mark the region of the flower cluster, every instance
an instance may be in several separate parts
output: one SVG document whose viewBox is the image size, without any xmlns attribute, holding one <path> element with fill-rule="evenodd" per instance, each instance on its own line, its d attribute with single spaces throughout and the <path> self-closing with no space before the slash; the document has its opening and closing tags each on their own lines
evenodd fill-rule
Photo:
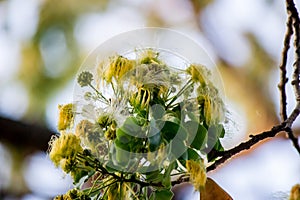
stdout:
<svg viewBox="0 0 300 200">
<path fill-rule="evenodd" d="M 64 105 L 60 105 L 58 106 L 59 110 L 58 128 L 58 130 L 66 130 L 66 129 L 71 127 L 72 126 L 74 117 L 73 104 L 68 104 Z"/>
<path fill-rule="evenodd" d="M 190 177 L 191 181 L 195 188 L 195 189 L 200 191 L 200 189 L 204 187 L 206 182 L 206 170 L 203 161 L 199 160 L 198 161 L 192 160 L 187 160 L 186 164 L 187 170 L 187 171 L 190 175 Z"/>
<path fill-rule="evenodd" d="M 55 166 L 59 167 L 64 171 L 67 173 L 70 173 L 72 177 L 76 180 L 81 178 L 80 176 L 86 173 L 78 167 L 77 155 L 83 152 L 83 147 L 82 149 L 80 138 L 75 135 L 71 133 L 62 132 L 60 136 L 58 137 L 53 137 L 51 141 L 50 142 L 51 149 L 49 155 L 50 158 L 55 165 Z"/>
<path fill-rule="evenodd" d="M 211 150 L 218 151 L 224 150 L 219 140 L 224 136 L 224 129 L 222 123 L 224 116 L 224 105 L 217 89 L 211 81 L 210 73 L 205 66 L 198 64 L 188 64 L 181 69 L 169 65 L 160 58 L 160 53 L 151 49 L 147 49 L 129 58 L 123 55 L 114 55 L 96 64 L 95 74 L 84 70 L 78 76 L 77 80 L 83 95 L 80 104 L 76 105 L 76 116 L 72 103 L 60 107 L 60 113 L 58 125 L 61 135 L 52 140 L 51 145 L 50 158 L 56 166 L 60 167 L 67 173 L 71 174 L 78 188 L 82 187 L 82 182 L 91 181 L 91 185 L 88 189 L 82 190 L 82 194 L 101 199 L 172 199 L 171 184 L 173 173 L 189 176 L 196 190 L 205 186 L 206 178 L 206 172 L 203 158 L 208 162 L 214 161 L 215 156 L 205 154 Z M 75 124 L 75 129 L 72 129 L 74 118 L 78 117 Z M 60 198 L 66 199 L 71 193 Z M 74 132 L 74 134 L 66 133 L 66 131 Z"/>
<path fill-rule="evenodd" d="M 93 79 L 93 75 L 89 72 L 85 71 L 87 72 L 82 72 L 78 77 L 77 81 L 80 86 L 83 87 L 90 85 Z"/>
<path fill-rule="evenodd" d="M 91 198 L 86 195 L 82 192 L 77 189 L 72 189 L 67 192 L 67 193 L 63 195 L 59 195 L 54 198 L 54 200 L 90 200 Z"/>
</svg>

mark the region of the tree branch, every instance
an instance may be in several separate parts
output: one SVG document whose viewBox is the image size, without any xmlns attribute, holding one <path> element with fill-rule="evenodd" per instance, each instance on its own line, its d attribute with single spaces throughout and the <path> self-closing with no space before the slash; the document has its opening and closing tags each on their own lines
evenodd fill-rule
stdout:
<svg viewBox="0 0 300 200">
<path fill-rule="evenodd" d="M 0 141 L 11 144 L 15 147 L 21 149 L 22 151 L 27 150 L 32 151 L 39 150 L 46 151 L 48 148 L 48 143 L 50 140 L 51 136 L 55 134 L 55 133 L 43 127 L 37 125 L 31 124 L 26 124 L 22 122 L 0 117 Z"/>
<path fill-rule="evenodd" d="M 233 156 L 241 152 L 242 151 L 250 149 L 252 146 L 263 140 L 267 138 L 273 137 L 279 133 L 280 132 L 285 130 L 285 123 L 283 123 L 273 127 L 271 130 L 263 132 L 254 136 L 249 140 L 240 144 L 237 146 L 229 150 L 223 152 L 219 152 L 219 156 L 221 156 L 221 158 L 217 160 L 211 165 L 207 168 L 207 171 L 211 171 L 215 169 L 220 165 L 226 161 Z"/>
<path fill-rule="evenodd" d="M 250 149 L 251 147 L 259 142 L 268 138 L 276 136 L 278 133 L 284 131 L 289 135 L 292 133 L 292 128 L 291 130 L 292 125 L 300 113 L 300 104 L 298 103 L 292 113 L 287 119 L 287 120 L 278 125 L 273 127 L 271 130 L 263 132 L 253 136 L 252 137 L 251 139 L 247 141 L 242 143 L 235 147 L 229 150 L 217 153 L 217 157 L 222 157 L 217 160 L 211 165 L 207 168 L 207 172 L 213 170 L 233 156 L 241 152 L 242 151 Z M 290 138 L 299 154 L 300 154 L 300 149 L 297 138 L 293 136 L 294 137 Z"/>
<path fill-rule="evenodd" d="M 292 83 L 296 97 L 297 102 L 300 102 L 300 82 L 299 78 L 300 70 L 300 20 L 298 12 L 293 1 L 294 0 L 288 0 L 286 1 L 287 7 L 287 12 L 289 13 L 289 17 L 293 20 L 293 29 L 295 33 L 294 39 L 295 55 L 294 70 L 293 75 L 293 79 Z"/>
<path fill-rule="evenodd" d="M 293 85 L 296 100 L 297 104 L 296 108 L 293 111 L 287 124 L 288 129 L 287 132 L 289 138 L 292 142 L 294 146 L 299 153 L 300 155 L 300 147 L 298 142 L 298 138 L 294 136 L 292 128 L 292 124 L 299 115 L 300 111 L 300 83 L 299 79 L 300 71 L 300 20 L 298 12 L 293 1 L 294 0 L 286 0 L 286 6 L 287 12 L 289 16 L 288 18 L 288 22 L 290 23 L 293 22 L 292 25 L 293 30 L 288 30 L 291 29 L 290 24 L 289 23 L 288 28 L 287 32 L 291 32 L 293 31 L 295 33 L 294 40 L 295 56 L 294 69 L 292 77 L 293 78 L 292 83 L 292 87 Z M 282 108 L 286 102 L 281 101 Z M 281 93 L 285 92 L 285 90 L 281 90 Z M 283 89 L 285 88 L 280 88 Z"/>
<path fill-rule="evenodd" d="M 286 83 L 288 82 L 286 66 L 287 63 L 288 51 L 290 47 L 290 43 L 291 37 L 293 33 L 292 23 L 293 21 L 291 17 L 288 17 L 287 25 L 287 29 L 284 40 L 284 45 L 282 53 L 282 58 L 280 66 L 279 65 L 280 71 L 280 82 L 278 86 L 280 93 L 280 102 L 281 100 L 280 108 L 280 112 L 281 120 L 284 121 L 287 119 L 287 106 L 286 108 L 287 103 L 286 88 Z"/>
</svg>

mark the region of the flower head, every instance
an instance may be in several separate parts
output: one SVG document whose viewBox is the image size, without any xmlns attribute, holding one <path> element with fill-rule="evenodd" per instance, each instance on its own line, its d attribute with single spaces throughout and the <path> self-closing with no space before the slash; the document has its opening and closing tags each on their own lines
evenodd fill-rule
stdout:
<svg viewBox="0 0 300 200">
<path fill-rule="evenodd" d="M 75 188 L 70 190 L 66 193 L 67 194 L 57 196 L 53 199 L 55 200 L 89 200 L 90 198 L 84 194 L 83 193 L 83 192 Z"/>
<path fill-rule="evenodd" d="M 205 119 L 205 122 L 209 125 L 218 123 L 223 120 L 224 116 L 224 104 L 221 98 L 219 97 L 217 89 L 213 86 L 213 85 L 209 84 L 203 87 L 200 86 L 197 90 L 198 96 L 198 101 L 200 105 L 203 105 L 203 111 Z"/>
<path fill-rule="evenodd" d="M 159 53 L 155 51 L 154 51 L 151 49 L 147 49 L 145 52 L 144 50 L 140 56 L 140 60 L 138 61 L 142 64 L 154 64 L 152 63 L 158 64 L 162 62 L 158 59 Z"/>
<path fill-rule="evenodd" d="M 65 105 L 60 105 L 58 106 L 59 110 L 58 128 L 59 131 L 64 130 L 71 127 L 72 126 L 74 117 L 73 104 L 67 104 Z"/>
<path fill-rule="evenodd" d="M 190 180 L 191 182 L 194 186 L 196 190 L 200 190 L 200 188 L 204 187 L 206 182 L 207 177 L 206 174 L 206 170 L 204 164 L 202 160 L 197 161 L 193 160 L 187 160 L 186 163 L 187 171 L 190 175 Z"/>
<path fill-rule="evenodd" d="M 53 137 L 50 143 L 51 150 L 50 151 L 49 156 L 52 161 L 57 167 L 60 166 L 67 174 L 71 171 L 73 167 L 76 163 L 76 155 L 83 152 L 83 149 L 80 144 L 80 139 L 75 135 L 71 133 L 67 133 L 63 132 L 62 133 L 59 137 Z"/>
<path fill-rule="evenodd" d="M 90 85 L 93 79 L 93 74 L 87 71 L 82 71 L 84 72 L 81 72 L 77 79 L 78 84 L 82 87 Z"/>
<path fill-rule="evenodd" d="M 135 64 L 135 62 L 134 60 L 130 60 L 122 56 L 118 55 L 117 56 L 111 57 L 108 62 L 101 63 L 98 68 L 98 73 L 102 79 L 106 81 L 107 83 L 111 83 L 113 78 L 118 82 L 119 82 L 124 75 L 134 68 Z"/>
<path fill-rule="evenodd" d="M 187 68 L 186 72 L 191 75 L 191 79 L 195 82 L 199 82 L 202 85 L 206 85 L 209 79 L 210 73 L 206 68 L 205 66 L 196 64 L 192 64 Z"/>
<path fill-rule="evenodd" d="M 94 124 L 88 120 L 83 120 L 81 121 L 77 124 L 75 134 L 79 137 L 84 137 L 86 134 L 94 131 Z"/>
<path fill-rule="evenodd" d="M 129 100 L 130 104 L 136 109 L 138 110 L 142 110 L 146 109 L 149 105 L 150 100 L 151 96 L 150 91 L 146 89 L 142 88 L 139 88 L 137 93 L 132 95 Z"/>
<path fill-rule="evenodd" d="M 103 132 L 101 127 L 100 127 L 98 123 L 97 124 L 93 124 L 93 123 L 87 120 L 82 120 L 77 124 L 75 133 L 82 141 L 84 145 L 88 146 L 93 154 L 96 154 L 98 150 L 97 151 L 98 147 L 103 146 L 104 141 L 102 135 L 103 137 Z"/>
</svg>

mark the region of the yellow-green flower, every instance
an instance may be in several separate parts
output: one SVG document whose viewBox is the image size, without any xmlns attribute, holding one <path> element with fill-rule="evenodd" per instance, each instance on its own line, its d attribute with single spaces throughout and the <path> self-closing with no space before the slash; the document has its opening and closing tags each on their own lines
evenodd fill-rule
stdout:
<svg viewBox="0 0 300 200">
<path fill-rule="evenodd" d="M 102 79 L 106 81 L 107 83 L 111 83 L 113 77 L 118 83 L 124 75 L 134 68 L 135 64 L 135 62 L 134 60 L 130 60 L 122 56 L 118 55 L 113 57 L 112 57 L 107 64 L 103 63 L 102 62 L 98 68 L 98 73 Z"/>
<path fill-rule="evenodd" d="M 195 189 L 199 191 L 199 190 L 205 186 L 206 181 L 207 177 L 206 174 L 206 170 L 204 164 L 202 160 L 197 161 L 193 160 L 187 160 L 186 163 L 187 172 L 189 173 L 190 177 L 190 182 L 194 185 Z"/>
<path fill-rule="evenodd" d="M 210 84 L 202 88 L 201 86 L 200 86 L 197 91 L 198 95 L 198 100 L 199 104 L 203 106 L 205 121 L 208 125 L 214 124 L 218 123 L 222 121 L 224 117 L 224 104 L 222 100 L 218 95 L 218 92 L 216 88 L 215 88 Z"/>
<path fill-rule="evenodd" d="M 108 200 L 120 200 L 118 199 L 125 200 L 130 200 L 130 191 L 128 189 L 130 186 L 126 183 L 116 183 L 112 185 L 107 189 L 107 194 Z"/>
<path fill-rule="evenodd" d="M 112 123 L 107 130 L 106 130 L 104 135 L 107 140 L 114 140 L 116 137 L 116 124 L 114 123 Z"/>
<path fill-rule="evenodd" d="M 293 186 L 291 190 L 289 200 L 300 200 L 300 184 L 297 184 Z"/>
<path fill-rule="evenodd" d="M 206 85 L 209 79 L 210 74 L 208 70 L 207 70 L 205 66 L 197 64 L 193 64 L 189 66 L 186 71 L 187 71 L 187 73 L 191 75 L 191 80 L 192 78 L 193 82 L 200 83 L 202 85 Z"/>
<path fill-rule="evenodd" d="M 58 128 L 59 131 L 68 129 L 66 128 L 71 128 L 72 124 L 73 124 L 74 114 L 73 104 L 67 104 L 65 105 L 60 105 L 58 106 L 59 110 Z"/>
<path fill-rule="evenodd" d="M 151 50 L 153 49 L 149 49 L 147 50 L 142 52 L 139 59 L 139 63 L 144 64 L 154 64 L 152 63 L 158 64 L 162 62 L 158 59 L 159 54 L 158 52 Z"/>
<path fill-rule="evenodd" d="M 75 135 L 71 133 L 68 133 L 62 132 L 60 136 L 58 137 L 54 137 L 50 142 L 50 147 L 51 149 L 49 155 L 50 158 L 55 165 L 55 166 L 60 167 L 67 173 L 71 171 L 73 167 L 76 163 L 76 155 L 83 152 L 83 149 L 80 144 L 80 139 Z"/>
<path fill-rule="evenodd" d="M 110 116 L 107 114 L 103 114 L 98 118 L 97 122 L 100 126 L 101 128 L 105 128 L 112 123 L 112 121 L 111 116 Z"/>
<path fill-rule="evenodd" d="M 65 194 L 63 195 L 59 195 L 54 198 L 54 200 L 86 200 L 90 198 L 88 197 L 87 196 L 82 193 L 84 192 L 79 191 L 79 190 L 75 188 L 70 190 Z"/>
<path fill-rule="evenodd" d="M 133 94 L 130 98 L 129 100 L 131 105 L 138 110 L 142 110 L 146 109 L 149 105 L 150 100 L 151 98 L 151 94 L 149 90 L 148 89 L 140 88 L 139 88 L 137 93 Z"/>
</svg>

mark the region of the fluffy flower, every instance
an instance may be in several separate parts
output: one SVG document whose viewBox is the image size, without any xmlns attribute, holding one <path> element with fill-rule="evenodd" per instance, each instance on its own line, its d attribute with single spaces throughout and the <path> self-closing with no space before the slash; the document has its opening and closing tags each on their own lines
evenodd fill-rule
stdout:
<svg viewBox="0 0 300 200">
<path fill-rule="evenodd" d="M 74 109 L 73 104 L 68 104 L 64 105 L 60 105 L 58 106 L 59 110 L 58 128 L 59 131 L 64 130 L 71 127 L 73 123 L 74 115 Z"/>
<path fill-rule="evenodd" d="M 141 53 L 142 54 L 138 56 L 140 57 L 139 62 L 142 64 L 154 64 L 152 63 L 158 64 L 162 62 L 158 59 L 159 53 L 154 51 L 151 49 L 147 49 L 146 51 L 142 51 Z"/>
<path fill-rule="evenodd" d="M 200 105 L 203 105 L 204 115 L 206 123 L 209 125 L 218 123 L 224 119 L 224 104 L 221 98 L 219 97 L 217 89 L 212 86 L 210 84 L 202 88 L 201 86 L 197 89 L 198 97 L 198 101 Z"/>
<path fill-rule="evenodd" d="M 53 137 L 50 143 L 51 150 L 50 151 L 49 156 L 52 161 L 57 167 L 60 166 L 67 174 L 71 171 L 73 167 L 76 163 L 76 155 L 83 152 L 83 149 L 80 144 L 80 139 L 75 135 L 71 133 L 67 133 L 63 132 L 59 137 Z"/>
<path fill-rule="evenodd" d="M 151 95 L 149 90 L 143 88 L 139 88 L 137 93 L 132 95 L 129 100 L 130 104 L 135 108 L 139 110 L 143 110 L 149 106 L 150 98 L 151 98 L 150 94 Z"/>
<path fill-rule="evenodd" d="M 53 199 L 55 200 L 87 200 L 91 199 L 87 196 L 82 193 L 84 192 L 82 192 L 75 188 L 76 189 L 73 189 L 69 190 L 66 194 L 57 196 Z"/>
<path fill-rule="evenodd" d="M 101 63 L 98 68 L 98 73 L 102 79 L 106 81 L 107 83 L 111 83 L 113 77 L 118 83 L 124 75 L 134 68 L 135 64 L 135 62 L 134 60 L 130 60 L 122 56 L 118 55 L 110 58 L 108 63 Z"/>
<path fill-rule="evenodd" d="M 202 85 L 206 85 L 208 81 L 210 76 L 210 72 L 207 70 L 205 66 L 196 64 L 193 64 L 189 66 L 186 71 L 187 71 L 187 73 L 191 75 L 191 79 L 195 82 L 199 82 Z"/>
<path fill-rule="evenodd" d="M 206 170 L 203 161 L 201 161 L 187 160 L 186 163 L 187 172 L 190 174 L 190 180 L 191 182 L 194 186 L 196 190 L 200 190 L 200 188 L 204 187 L 206 182 L 207 177 L 206 174 Z"/>
</svg>

